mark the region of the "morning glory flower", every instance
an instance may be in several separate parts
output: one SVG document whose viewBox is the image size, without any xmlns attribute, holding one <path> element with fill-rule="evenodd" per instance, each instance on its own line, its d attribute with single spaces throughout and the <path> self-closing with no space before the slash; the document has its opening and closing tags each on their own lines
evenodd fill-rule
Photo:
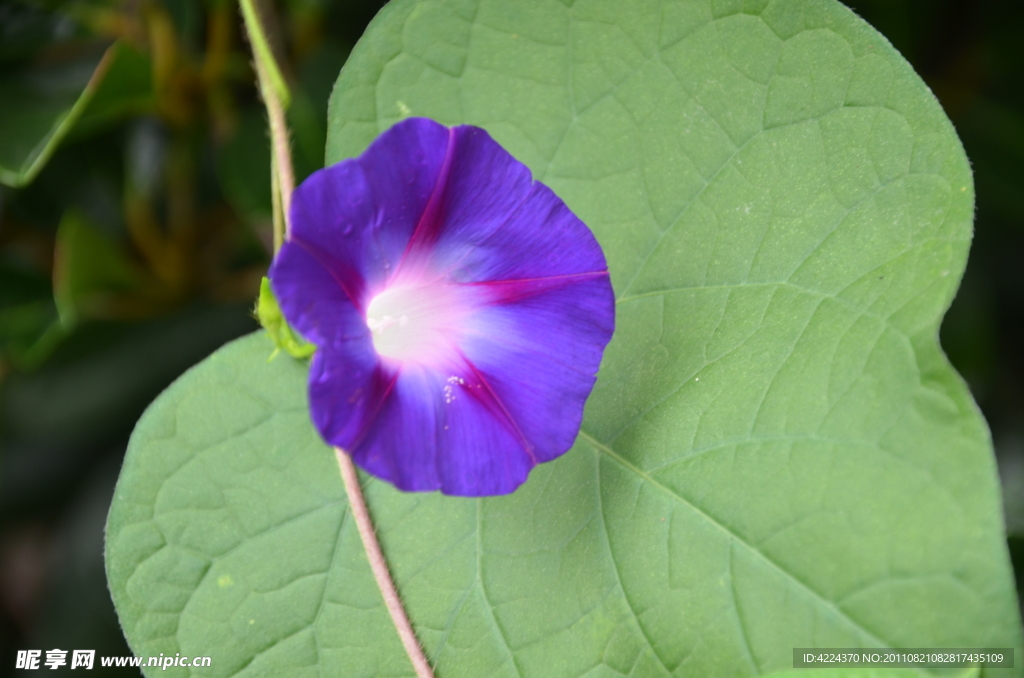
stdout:
<svg viewBox="0 0 1024 678">
<path fill-rule="evenodd" d="M 533 466 L 556 458 L 572 446 L 614 322 L 614 299 L 605 258 L 592 233 L 547 186 L 532 180 L 531 172 L 477 126 L 446 127 L 425 118 L 410 118 L 385 131 L 362 155 L 315 172 L 292 195 L 290 238 L 280 250 L 268 274 L 286 320 L 317 348 L 311 361 L 308 392 L 312 419 L 324 440 L 347 451 L 362 469 L 407 491 L 439 490 L 450 495 L 483 496 L 510 493 L 525 481 Z"/>
</svg>

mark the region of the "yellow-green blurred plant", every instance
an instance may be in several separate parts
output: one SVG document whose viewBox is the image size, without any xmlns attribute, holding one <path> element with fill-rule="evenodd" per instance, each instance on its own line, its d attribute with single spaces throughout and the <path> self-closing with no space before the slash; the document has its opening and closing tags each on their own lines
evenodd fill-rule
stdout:
<svg viewBox="0 0 1024 678">
<path fill-rule="evenodd" d="M 0 6 L 0 165 L 0 361 L 25 369 L 36 367 L 81 323 L 95 320 L 134 321 L 165 314 L 195 301 L 221 302 L 254 300 L 271 251 L 272 229 L 271 160 L 266 117 L 261 104 L 241 12 L 236 0 L 117 0 L 23 1 Z M 341 39 L 327 39 L 322 26 L 330 5 L 316 0 L 294 0 L 285 4 L 259 3 L 267 49 L 273 49 L 281 70 L 274 76 L 290 97 L 289 124 L 294 131 L 296 172 L 299 179 L 322 165 L 327 94 L 348 49 Z"/>
</svg>

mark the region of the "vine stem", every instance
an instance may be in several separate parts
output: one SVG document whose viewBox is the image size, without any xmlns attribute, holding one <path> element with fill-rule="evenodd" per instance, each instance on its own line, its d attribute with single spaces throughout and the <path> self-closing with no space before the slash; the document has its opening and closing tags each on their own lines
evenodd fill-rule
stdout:
<svg viewBox="0 0 1024 678">
<path fill-rule="evenodd" d="M 255 0 L 240 0 L 243 17 L 251 45 L 260 89 L 268 114 L 272 148 L 272 181 L 274 189 L 274 254 L 290 236 L 290 205 L 295 182 L 285 110 L 290 100 L 290 95 L 280 69 L 274 59 L 267 33 Z M 420 645 L 400 599 L 383 554 L 359 481 L 357 472 L 351 457 L 342 449 L 335 447 L 335 454 L 351 509 L 372 571 L 394 625 L 418 678 L 434 678 L 433 672 Z"/>
<path fill-rule="evenodd" d="M 261 91 L 268 114 L 272 148 L 272 175 L 275 197 L 279 197 L 281 214 L 280 220 L 275 208 L 274 247 L 275 255 L 282 243 L 290 237 L 290 211 L 291 197 L 295 183 L 287 124 L 284 107 L 276 89 L 269 81 L 266 68 L 257 57 L 255 61 Z"/>
<path fill-rule="evenodd" d="M 267 18 L 259 11 L 255 0 L 241 0 L 240 4 L 247 33 L 252 48 L 255 68 L 260 92 L 267 110 L 271 138 L 272 158 L 272 196 L 280 202 L 280 217 L 278 211 L 278 205 L 274 204 L 274 254 L 290 235 L 290 203 L 295 184 L 288 129 L 285 113 L 291 97 L 280 68 L 275 60 L 266 29 L 263 23 Z"/>
<path fill-rule="evenodd" d="M 424 654 L 402 604 L 379 543 L 359 482 L 355 466 L 350 456 L 342 448 L 335 447 L 335 453 L 356 524 L 373 573 L 397 632 L 419 678 L 435 678 L 432 670 Z"/>
</svg>

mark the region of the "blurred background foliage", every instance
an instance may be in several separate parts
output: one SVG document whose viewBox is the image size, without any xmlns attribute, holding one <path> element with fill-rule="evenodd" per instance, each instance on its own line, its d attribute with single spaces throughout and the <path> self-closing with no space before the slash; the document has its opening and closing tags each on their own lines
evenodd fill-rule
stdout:
<svg viewBox="0 0 1024 678">
<path fill-rule="evenodd" d="M 270 154 L 265 111 L 256 91 L 250 53 L 236 0 L 0 0 L 0 646 L 0 675 L 12 669 L 17 648 L 96 649 L 98 654 L 128 654 L 106 588 L 102 560 L 102 529 L 129 432 L 146 405 L 179 374 L 231 338 L 257 329 L 251 313 L 271 252 Z M 383 0 L 289 0 L 262 4 L 292 92 L 289 115 L 297 179 L 323 165 L 327 100 L 344 59 Z"/>
<path fill-rule="evenodd" d="M 99 655 L 128 654 L 107 592 L 102 561 L 102 528 L 130 429 L 147 404 L 178 375 L 229 339 L 256 329 L 252 309 L 271 251 L 270 155 L 266 121 L 236 0 L 0 0 L 0 674 L 11 669 L 16 649 L 96 649 Z M 1016 0 L 852 0 L 848 4 L 889 38 L 931 86 L 957 127 L 975 168 L 978 202 L 975 241 L 963 286 L 942 328 L 943 346 L 969 383 L 993 431 L 1004 489 L 1009 543 L 1020 582 L 1024 567 L 1024 213 L 1024 4 Z M 323 165 L 327 99 L 344 59 L 383 0 L 268 0 L 261 4 L 293 95 L 288 113 L 298 180 Z"/>
</svg>

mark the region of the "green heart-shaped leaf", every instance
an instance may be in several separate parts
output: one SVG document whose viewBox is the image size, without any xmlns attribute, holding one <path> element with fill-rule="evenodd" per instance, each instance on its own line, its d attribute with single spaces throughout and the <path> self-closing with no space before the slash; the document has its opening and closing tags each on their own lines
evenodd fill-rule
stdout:
<svg viewBox="0 0 1024 678">
<path fill-rule="evenodd" d="M 952 127 L 923 83 L 878 34 L 833 0 L 403 0 L 385 7 L 354 50 L 332 95 L 327 156 L 331 163 L 360 153 L 380 131 L 407 114 L 484 126 L 591 226 L 606 250 L 619 300 L 617 326 L 575 447 L 510 496 L 480 500 L 403 493 L 370 481 L 366 492 L 386 554 L 417 632 L 439 676 L 722 676 L 767 674 L 791 668 L 793 647 L 1021 647 L 1020 622 L 1002 530 L 995 466 L 986 426 L 937 344 L 937 326 L 962 273 L 971 234 L 973 192 L 968 165 Z M 213 664 L 195 675 L 412 675 L 369 572 L 330 453 L 307 423 L 302 365 L 281 357 L 269 363 L 270 339 L 254 336 L 233 343 L 181 379 L 148 410 L 133 437 L 108 524 L 108 571 L 115 602 L 135 652 L 213 656 Z"/>
</svg>

